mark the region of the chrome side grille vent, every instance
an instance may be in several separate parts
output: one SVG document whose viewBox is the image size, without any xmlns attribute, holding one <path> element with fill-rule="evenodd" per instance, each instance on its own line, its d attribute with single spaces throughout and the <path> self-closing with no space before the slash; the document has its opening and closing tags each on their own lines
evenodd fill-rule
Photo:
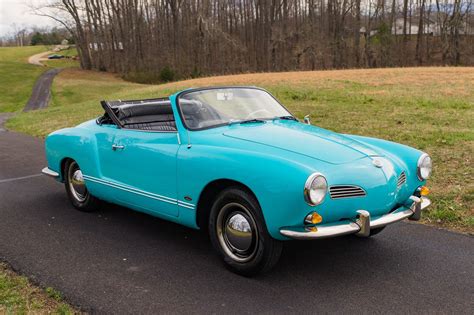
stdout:
<svg viewBox="0 0 474 315">
<path fill-rule="evenodd" d="M 360 187 L 359 186 L 345 185 L 338 185 L 336 186 L 331 186 L 329 189 L 330 195 L 332 199 L 350 198 L 353 197 L 362 197 L 366 196 L 366 192 Z"/>
<path fill-rule="evenodd" d="M 397 187 L 399 187 L 406 183 L 406 173 L 404 172 L 402 172 L 398 178 L 397 185 Z"/>
</svg>

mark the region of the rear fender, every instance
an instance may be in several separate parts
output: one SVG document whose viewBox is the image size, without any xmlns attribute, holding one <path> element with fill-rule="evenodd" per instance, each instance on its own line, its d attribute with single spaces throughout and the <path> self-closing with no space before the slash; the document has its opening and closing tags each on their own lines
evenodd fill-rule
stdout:
<svg viewBox="0 0 474 315">
<path fill-rule="evenodd" d="M 67 128 L 53 132 L 46 138 L 45 145 L 46 157 L 49 168 L 54 171 L 60 174 L 59 180 L 64 181 L 62 171 L 63 162 L 67 159 L 73 159 L 78 163 L 82 171 L 85 173 L 100 177 L 97 145 L 97 141 L 96 137 L 92 136 L 90 131 L 82 128 Z"/>
</svg>

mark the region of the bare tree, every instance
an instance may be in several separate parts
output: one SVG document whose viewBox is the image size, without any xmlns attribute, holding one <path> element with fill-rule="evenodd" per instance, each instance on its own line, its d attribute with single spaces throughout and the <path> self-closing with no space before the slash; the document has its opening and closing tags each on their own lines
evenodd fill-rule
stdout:
<svg viewBox="0 0 474 315">
<path fill-rule="evenodd" d="M 275 71 L 357 67 L 398 66 L 445 63 L 473 65 L 472 0 L 222 0 L 53 0 L 37 11 L 61 22 L 75 37 L 83 68 L 119 72 L 138 80 L 151 81 L 180 77 L 252 71 Z"/>
</svg>

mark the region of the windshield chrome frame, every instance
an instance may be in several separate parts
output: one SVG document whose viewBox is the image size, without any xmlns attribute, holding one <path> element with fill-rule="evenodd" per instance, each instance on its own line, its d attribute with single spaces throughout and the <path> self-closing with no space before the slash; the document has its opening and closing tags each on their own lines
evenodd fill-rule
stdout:
<svg viewBox="0 0 474 315">
<path fill-rule="evenodd" d="M 230 89 L 251 89 L 263 91 L 269 95 L 283 108 L 292 116 L 298 121 L 299 121 L 284 105 L 280 103 L 278 99 L 265 89 L 259 87 L 251 86 L 213 86 L 209 87 L 196 88 L 188 89 L 178 93 L 175 98 L 179 116 L 184 127 L 186 129 L 190 131 L 198 131 L 216 128 L 229 125 L 228 122 L 200 128 L 192 128 L 188 126 L 184 117 L 181 107 L 179 103 L 180 97 L 190 93 L 209 90 Z M 261 120 L 271 120 L 275 118 L 273 117 L 266 119 L 261 118 Z"/>
</svg>

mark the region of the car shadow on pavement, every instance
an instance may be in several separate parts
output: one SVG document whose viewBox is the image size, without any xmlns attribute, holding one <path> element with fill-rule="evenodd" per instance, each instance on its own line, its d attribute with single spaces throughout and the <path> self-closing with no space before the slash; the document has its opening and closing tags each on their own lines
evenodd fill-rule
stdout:
<svg viewBox="0 0 474 315">
<path fill-rule="evenodd" d="M 410 267 L 410 263 L 399 258 L 398 251 L 403 249 L 398 246 L 391 246 L 389 239 L 396 241 L 390 226 L 385 231 L 378 235 L 371 238 L 360 238 L 352 235 L 329 239 L 310 241 L 290 241 L 284 242 L 284 247 L 280 261 L 274 270 L 257 278 L 268 279 L 275 276 L 280 277 L 284 274 L 298 275 L 310 278 L 316 274 L 330 275 L 334 277 L 346 277 L 358 272 L 365 273 L 369 267 L 372 274 L 379 272 L 387 273 L 387 269 L 395 271 L 399 268 Z M 93 215 L 114 223 L 116 229 L 120 229 L 128 235 L 136 234 L 150 241 L 166 242 L 167 246 L 179 252 L 185 251 L 188 257 L 196 263 L 202 259 L 202 263 L 217 265 L 216 268 L 222 269 L 223 267 L 218 256 L 214 251 L 206 232 L 189 228 L 120 206 L 104 203 L 101 209 Z M 183 263 L 178 255 L 176 263 L 178 265 Z M 388 251 L 391 255 L 386 255 Z"/>
</svg>

